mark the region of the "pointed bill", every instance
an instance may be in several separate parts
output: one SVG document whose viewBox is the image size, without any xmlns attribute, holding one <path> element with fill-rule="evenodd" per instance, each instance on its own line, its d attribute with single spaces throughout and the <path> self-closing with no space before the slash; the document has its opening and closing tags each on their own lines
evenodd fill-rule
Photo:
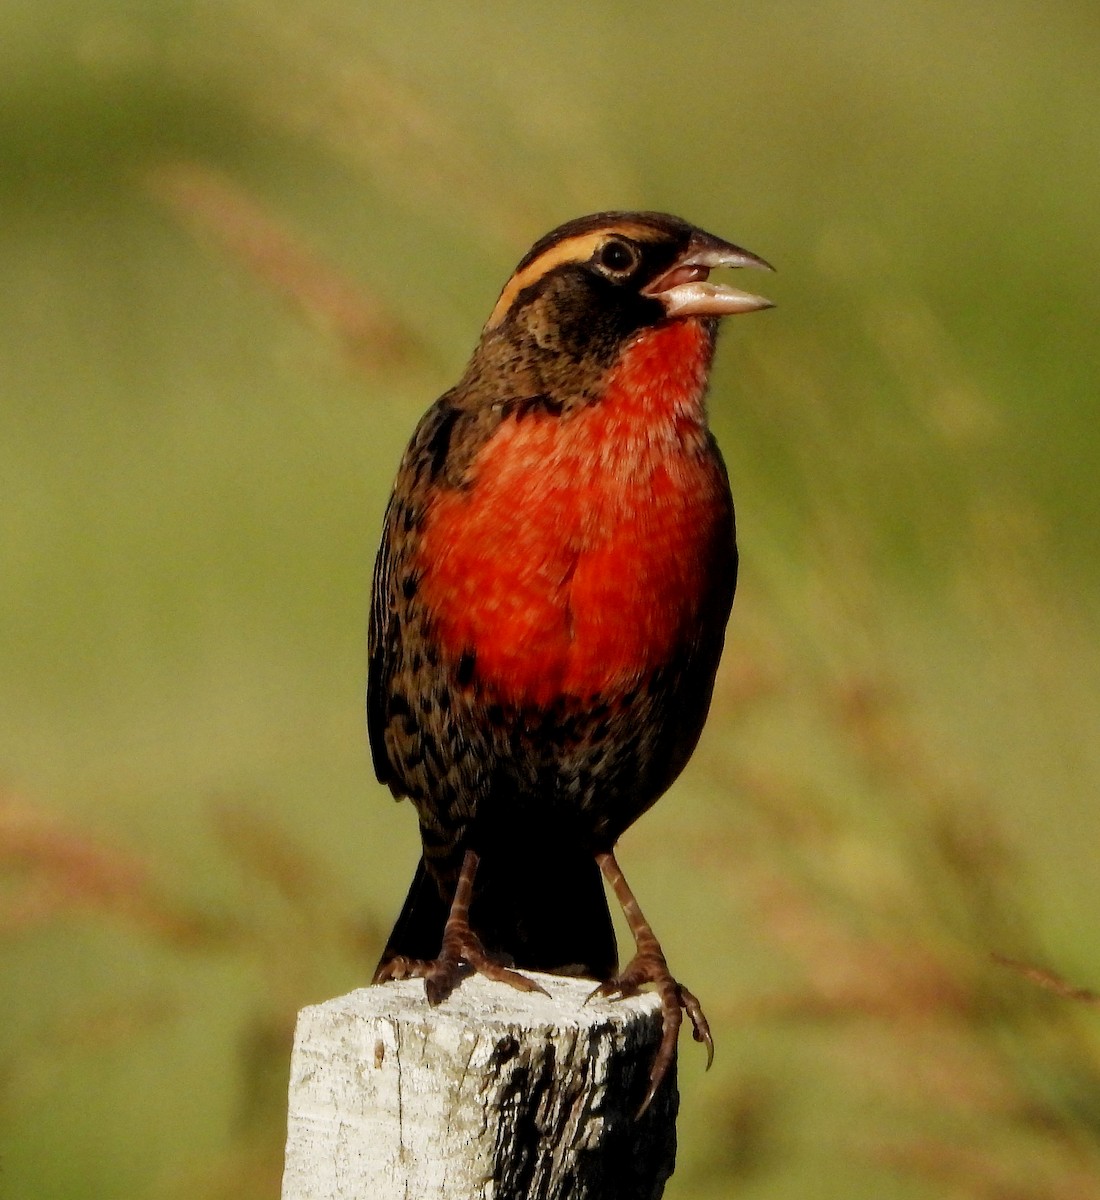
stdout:
<svg viewBox="0 0 1100 1200">
<path fill-rule="evenodd" d="M 699 316 L 721 316 L 754 311 L 774 307 L 773 302 L 763 297 L 708 281 L 710 271 L 719 267 L 773 269 L 766 261 L 748 251 L 710 235 L 698 233 L 691 240 L 686 250 L 671 268 L 647 286 L 645 293 L 662 302 L 668 317 Z"/>
</svg>

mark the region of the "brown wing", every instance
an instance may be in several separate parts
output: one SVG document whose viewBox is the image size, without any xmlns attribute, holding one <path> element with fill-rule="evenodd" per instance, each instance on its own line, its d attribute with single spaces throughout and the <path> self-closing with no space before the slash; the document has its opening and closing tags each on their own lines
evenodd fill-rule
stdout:
<svg viewBox="0 0 1100 1200">
<path fill-rule="evenodd" d="M 387 722 L 388 681 L 397 649 L 392 644 L 395 631 L 394 615 L 389 602 L 391 565 L 390 534 L 396 497 L 392 495 L 386 511 L 381 540 L 374 566 L 368 629 L 368 667 L 366 709 L 368 738 L 375 772 L 380 783 L 393 783 L 393 768 L 387 753 L 384 734 Z"/>
<path fill-rule="evenodd" d="M 468 439 L 455 438 L 455 430 L 469 422 L 468 414 L 453 402 L 453 393 L 448 393 L 433 405 L 423 416 L 403 457 L 384 520 L 382 536 L 374 568 L 368 630 L 367 733 L 376 774 L 398 797 L 407 794 L 407 785 L 387 749 L 385 734 L 392 719 L 393 681 L 402 668 L 403 639 L 416 582 L 411 565 L 423 515 L 437 486 L 456 486 L 452 478 L 460 473 L 473 451 Z M 467 444 L 459 448 L 452 443 L 463 439 Z"/>
</svg>

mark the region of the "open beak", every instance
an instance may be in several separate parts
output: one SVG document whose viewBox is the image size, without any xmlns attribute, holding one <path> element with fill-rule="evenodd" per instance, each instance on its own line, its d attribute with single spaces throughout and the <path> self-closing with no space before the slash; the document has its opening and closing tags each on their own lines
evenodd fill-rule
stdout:
<svg viewBox="0 0 1100 1200">
<path fill-rule="evenodd" d="M 726 286 L 708 282 L 710 270 L 720 267 L 774 269 L 764 260 L 741 248 L 705 233 L 698 232 L 692 236 L 686 250 L 670 269 L 644 288 L 645 293 L 660 301 L 668 317 L 703 316 L 720 316 L 754 311 L 774 307 L 773 301 Z"/>
</svg>

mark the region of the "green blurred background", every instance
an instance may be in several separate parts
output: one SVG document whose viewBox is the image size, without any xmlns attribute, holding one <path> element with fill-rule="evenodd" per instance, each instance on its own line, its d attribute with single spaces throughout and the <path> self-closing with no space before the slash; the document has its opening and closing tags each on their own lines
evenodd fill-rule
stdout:
<svg viewBox="0 0 1100 1200">
<path fill-rule="evenodd" d="M 393 471 L 419 412 L 458 375 L 503 281 L 529 243 L 559 221 L 607 206 L 669 209 L 766 256 L 780 274 L 751 283 L 778 301 L 777 312 L 727 323 L 712 393 L 712 417 L 734 479 L 744 560 L 740 591 L 708 732 L 683 780 L 623 841 L 620 857 L 679 974 L 704 1000 L 718 1039 L 715 1069 L 684 1039 L 680 1163 L 668 1197 L 1085 1199 L 1100 1196 L 1098 987 L 1100 614 L 1097 260 L 1100 243 L 1100 13 L 1094 3 L 941 2 L 471 4 L 279 0 L 3 0 L 0 30 L 0 1197 L 204 1200 L 278 1195 L 290 1037 L 296 1008 L 363 984 L 406 887 L 417 853 L 414 815 L 374 784 L 361 724 L 370 564 Z"/>
</svg>

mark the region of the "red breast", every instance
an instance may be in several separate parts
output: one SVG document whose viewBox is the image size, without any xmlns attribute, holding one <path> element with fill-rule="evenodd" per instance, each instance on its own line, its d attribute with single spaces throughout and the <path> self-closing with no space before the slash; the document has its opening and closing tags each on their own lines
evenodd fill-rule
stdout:
<svg viewBox="0 0 1100 1200">
<path fill-rule="evenodd" d="M 724 469 L 706 430 L 702 399 L 714 340 L 702 321 L 687 317 L 638 333 L 610 370 L 601 398 L 563 418 L 538 410 L 504 420 L 474 459 L 470 486 L 438 493 L 427 512 L 417 558 L 420 592 L 442 650 L 455 658 L 473 651 L 478 684 L 499 701 L 519 706 L 548 704 L 560 697 L 612 696 L 631 687 L 651 669 L 669 662 L 700 620 L 710 586 L 732 552 L 729 491 Z"/>
</svg>

